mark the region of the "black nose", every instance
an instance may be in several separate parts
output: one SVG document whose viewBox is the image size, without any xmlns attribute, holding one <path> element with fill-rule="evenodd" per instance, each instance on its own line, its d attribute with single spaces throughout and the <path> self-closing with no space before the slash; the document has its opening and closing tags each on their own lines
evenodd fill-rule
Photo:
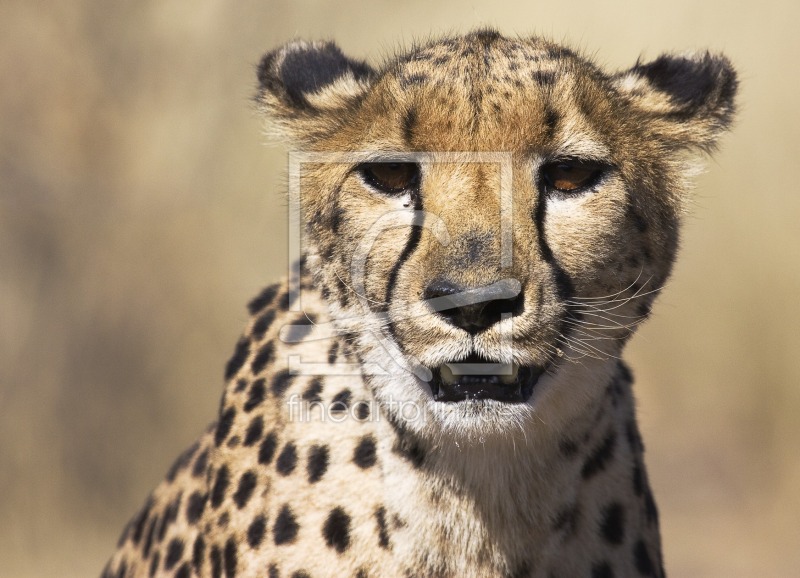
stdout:
<svg viewBox="0 0 800 578">
<path fill-rule="evenodd" d="M 512 283 L 500 282 L 484 287 L 466 287 L 445 279 L 435 279 L 424 289 L 423 296 L 424 300 L 436 300 L 429 303 L 438 314 L 453 325 L 462 329 L 473 335 L 482 332 L 502 319 L 503 314 L 519 315 L 524 307 L 524 296 L 516 280 Z"/>
</svg>

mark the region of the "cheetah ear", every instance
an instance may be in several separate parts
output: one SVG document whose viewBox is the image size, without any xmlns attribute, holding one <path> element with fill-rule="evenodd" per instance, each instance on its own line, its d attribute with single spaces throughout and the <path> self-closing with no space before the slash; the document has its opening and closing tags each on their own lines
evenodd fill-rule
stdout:
<svg viewBox="0 0 800 578">
<path fill-rule="evenodd" d="M 735 97 L 738 85 L 736 73 L 730 61 L 724 56 L 705 52 L 682 55 L 663 55 L 651 62 L 644 64 L 638 62 L 632 69 L 617 75 L 614 79 L 620 91 L 628 96 L 634 107 L 644 112 L 657 135 L 676 148 L 695 147 L 708 151 L 713 149 L 719 135 L 730 127 L 735 111 Z"/>
<path fill-rule="evenodd" d="M 270 126 L 289 139 L 302 141 L 333 127 L 342 120 L 340 114 L 332 115 L 326 113 L 343 111 L 367 91 L 375 75 L 374 70 L 364 62 L 351 59 L 345 56 L 333 42 L 307 42 L 297 40 L 264 55 L 258 68 L 259 89 L 255 101 L 271 122 Z"/>
</svg>

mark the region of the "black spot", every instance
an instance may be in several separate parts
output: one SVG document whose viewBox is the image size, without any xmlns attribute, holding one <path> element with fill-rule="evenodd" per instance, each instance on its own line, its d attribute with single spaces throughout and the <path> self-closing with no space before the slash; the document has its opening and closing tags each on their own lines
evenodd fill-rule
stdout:
<svg viewBox="0 0 800 578">
<path fill-rule="evenodd" d="M 323 535 L 328 546 L 335 549 L 337 552 L 342 553 L 349 547 L 350 541 L 350 526 L 351 518 L 341 507 L 337 507 L 331 510 L 323 526 Z"/>
<path fill-rule="evenodd" d="M 329 349 L 328 354 L 328 364 L 335 364 L 338 354 L 339 348 L 339 342 L 335 340 Z"/>
<path fill-rule="evenodd" d="M 257 416 L 252 419 L 249 425 L 246 432 L 244 443 L 243 445 L 246 447 L 252 446 L 260 440 L 263 433 L 263 419 L 261 416 Z"/>
<path fill-rule="evenodd" d="M 242 509 L 248 502 L 252 495 L 257 483 L 257 477 L 254 471 L 247 471 L 240 478 L 237 490 L 233 497 L 234 501 L 239 509 Z"/>
<path fill-rule="evenodd" d="M 294 515 L 292 511 L 288 505 L 283 505 L 276 519 L 273 529 L 273 537 L 275 545 L 282 545 L 288 543 L 292 543 L 296 538 L 299 528 Z"/>
<path fill-rule="evenodd" d="M 251 548 L 257 548 L 261 543 L 265 534 L 266 520 L 264 516 L 257 516 L 249 526 L 247 532 L 247 540 Z"/>
<path fill-rule="evenodd" d="M 633 469 L 632 476 L 634 490 L 637 495 L 641 496 L 644 490 L 645 481 L 644 478 L 644 473 L 640 464 L 637 460 L 636 462 L 635 460 Z"/>
<path fill-rule="evenodd" d="M 202 494 L 198 491 L 194 491 L 190 496 L 187 503 L 186 512 L 186 519 L 190 524 L 194 524 L 199 520 L 202 515 L 206 505 L 208 497 L 208 494 Z"/>
<path fill-rule="evenodd" d="M 251 363 L 251 370 L 254 375 L 258 375 L 266 366 L 274 360 L 274 343 L 270 341 L 263 345 Z"/>
<path fill-rule="evenodd" d="M 282 310 L 288 310 L 292 302 L 293 301 L 289 292 L 287 291 L 278 298 L 277 307 Z"/>
<path fill-rule="evenodd" d="M 392 451 L 410 462 L 414 467 L 418 468 L 423 465 L 425 458 L 425 454 L 424 450 L 417 440 L 393 414 L 387 412 L 387 419 L 394 429 L 397 436 L 393 444 Z"/>
<path fill-rule="evenodd" d="M 303 400 L 310 403 L 321 402 L 322 382 L 322 380 L 318 377 L 312 380 L 302 395 Z"/>
<path fill-rule="evenodd" d="M 276 315 L 274 310 L 269 310 L 257 319 L 252 328 L 252 333 L 255 339 L 258 340 L 262 339 L 264 335 L 274 321 Z"/>
<path fill-rule="evenodd" d="M 175 578 L 190 578 L 191 574 L 191 570 L 190 566 L 188 562 L 186 562 L 179 567 L 175 574 Z"/>
<path fill-rule="evenodd" d="M 284 326 L 282 336 L 285 342 L 289 344 L 295 344 L 304 340 L 312 331 L 316 322 L 316 317 L 312 314 L 303 314 L 295 320 L 294 324 Z"/>
<path fill-rule="evenodd" d="M 403 117 L 403 130 L 404 140 L 407 145 L 411 146 L 414 136 L 414 132 L 417 121 L 417 112 L 415 108 L 410 108 Z"/>
<path fill-rule="evenodd" d="M 622 505 L 618 501 L 608 505 L 603 512 L 600 530 L 604 539 L 611 544 L 618 545 L 622 543 L 624 539 L 625 523 L 625 511 Z"/>
<path fill-rule="evenodd" d="M 231 407 L 224 411 L 219 420 L 215 434 L 215 444 L 218 448 L 229 434 L 236 414 L 235 407 Z"/>
<path fill-rule="evenodd" d="M 609 384 L 606 390 L 606 394 L 610 397 L 613 407 L 617 407 L 620 401 L 624 395 L 624 391 L 622 381 L 616 376 Z"/>
<path fill-rule="evenodd" d="M 348 409 L 352 399 L 352 392 L 348 389 L 344 389 L 335 395 L 331 403 L 330 409 L 331 413 L 340 413 L 344 412 Z"/>
<path fill-rule="evenodd" d="M 368 419 L 370 415 L 370 406 L 369 402 L 364 400 L 357 402 L 354 406 L 357 418 L 361 421 L 364 421 Z"/>
<path fill-rule="evenodd" d="M 541 86 L 545 86 L 547 87 L 552 86 L 555 82 L 556 78 L 556 74 L 551 71 L 545 71 L 537 70 L 532 73 L 532 77 L 535 82 Z"/>
<path fill-rule="evenodd" d="M 572 457 L 576 455 L 578 450 L 578 446 L 576 442 L 566 439 L 564 439 L 559 442 L 559 449 L 562 455 L 568 458 Z"/>
<path fill-rule="evenodd" d="M 151 543 L 150 537 L 154 540 L 160 542 L 164 540 L 169 523 L 168 519 L 165 512 L 164 516 L 160 520 L 157 531 L 152 532 L 152 535 L 148 537 L 148 541 L 145 545 L 144 550 L 149 550 Z M 158 517 L 154 518 L 152 530 L 156 530 L 156 523 Z"/>
<path fill-rule="evenodd" d="M 277 566 L 274 563 L 269 565 L 268 572 L 268 578 L 280 578 L 280 574 Z"/>
<path fill-rule="evenodd" d="M 221 514 L 218 519 L 217 522 L 218 527 L 222 528 L 226 528 L 230 522 L 230 516 L 229 512 L 226 511 Z"/>
<path fill-rule="evenodd" d="M 388 549 L 390 546 L 388 530 L 386 519 L 386 512 L 385 507 L 381 506 L 376 509 L 375 514 L 378 530 L 378 538 L 379 546 L 384 549 Z"/>
<path fill-rule="evenodd" d="M 640 453 L 644 451 L 644 445 L 637 427 L 636 422 L 632 419 L 626 423 L 626 436 L 631 449 L 635 453 Z"/>
<path fill-rule="evenodd" d="M 206 473 L 209 451 L 207 447 L 197 458 L 194 463 L 192 470 L 192 477 L 200 477 Z"/>
<path fill-rule="evenodd" d="M 241 378 L 236 381 L 237 382 L 236 386 L 234 390 L 237 393 L 239 393 L 245 389 L 249 383 L 247 379 Z"/>
<path fill-rule="evenodd" d="M 645 491 L 644 500 L 645 498 L 645 511 L 648 523 L 653 524 L 658 524 L 658 510 L 654 499 L 651 491 L 650 491 L 648 487 Z"/>
<path fill-rule="evenodd" d="M 330 227 L 332 232 L 336 235 L 338 234 L 342 219 L 345 215 L 344 211 L 340 206 L 336 206 L 331 210 L 330 219 Z M 333 251 L 333 248 L 330 249 Z"/>
<path fill-rule="evenodd" d="M 132 523 L 128 522 L 125 526 L 117 542 L 117 548 L 121 548 L 127 540 L 131 531 Z"/>
<path fill-rule="evenodd" d="M 311 578 L 309 574 L 305 571 L 303 570 L 299 570 L 294 572 L 291 576 L 291 578 Z"/>
<path fill-rule="evenodd" d="M 250 346 L 248 339 L 244 337 L 241 337 L 236 345 L 234 353 L 227 363 L 225 371 L 225 381 L 230 380 L 241 368 L 244 364 L 249 354 Z"/>
<path fill-rule="evenodd" d="M 244 405 L 244 411 L 249 412 L 251 411 L 262 403 L 266 395 L 265 380 L 261 378 L 252 383 L 247 400 Z"/>
<path fill-rule="evenodd" d="M 258 463 L 262 465 L 267 465 L 271 463 L 277 446 L 277 436 L 274 432 L 270 432 L 263 440 L 259 449 Z"/>
<path fill-rule="evenodd" d="M 202 535 L 198 535 L 194 543 L 193 547 L 192 564 L 197 574 L 199 574 L 201 570 L 205 553 L 205 542 Z"/>
<path fill-rule="evenodd" d="M 182 496 L 181 492 L 167 507 L 164 512 L 158 534 L 158 539 L 159 541 L 163 540 L 166 533 L 167 528 L 177 520 L 179 513 Z"/>
<path fill-rule="evenodd" d="M 212 507 L 215 509 L 219 507 L 225 498 L 225 493 L 229 485 L 230 480 L 229 477 L 229 469 L 227 465 L 223 465 L 218 471 L 214 485 L 212 489 L 211 500 Z"/>
<path fill-rule="evenodd" d="M 138 545 L 141 539 L 144 529 L 145 523 L 147 522 L 150 511 L 153 505 L 153 500 L 149 497 L 146 503 L 134 519 L 133 526 L 132 542 L 136 545 Z"/>
<path fill-rule="evenodd" d="M 291 474 L 295 469 L 297 461 L 297 454 L 296 447 L 293 443 L 289 442 L 284 447 L 277 459 L 276 464 L 276 469 L 280 474 L 285 476 Z"/>
<path fill-rule="evenodd" d="M 160 553 L 156 551 L 153 555 L 151 561 L 149 570 L 149 574 L 150 578 L 154 578 L 157 573 L 160 561 Z"/>
<path fill-rule="evenodd" d="M 646 317 L 650 315 L 651 311 L 651 304 L 647 302 L 640 302 L 637 308 L 637 314 L 642 317 Z"/>
<path fill-rule="evenodd" d="M 614 578 L 614 573 L 611 567 L 607 561 L 603 561 L 593 565 L 591 571 L 591 578 Z"/>
<path fill-rule="evenodd" d="M 215 544 L 210 551 L 210 558 L 212 574 L 212 578 L 221 578 L 222 574 L 222 557 L 221 553 Z"/>
<path fill-rule="evenodd" d="M 274 377 L 271 386 L 273 393 L 277 396 L 283 395 L 295 378 L 296 376 L 287 369 L 285 369 L 278 372 Z"/>
<path fill-rule="evenodd" d="M 159 516 L 155 515 L 152 520 L 146 535 L 142 550 L 145 558 L 149 555 L 153 542 L 156 536 L 156 529 L 159 523 Z"/>
<path fill-rule="evenodd" d="M 606 468 L 608 462 L 613 456 L 616 445 L 617 436 L 615 431 L 611 430 L 598 447 L 596 447 L 592 453 L 585 461 L 581 472 L 583 479 L 589 479 Z"/>
<path fill-rule="evenodd" d="M 576 533 L 580 517 L 580 509 L 578 504 L 572 504 L 561 509 L 554 520 L 553 529 L 558 532 L 563 531 L 566 537 L 571 537 Z"/>
<path fill-rule="evenodd" d="M 321 445 L 314 445 L 309 451 L 307 466 L 307 470 L 309 483 L 314 483 L 320 480 L 325 473 L 327 469 L 329 461 L 329 450 L 327 446 Z"/>
<path fill-rule="evenodd" d="M 265 288 L 258 296 L 251 300 L 248 305 L 248 309 L 251 315 L 254 315 L 268 305 L 274 300 L 279 288 L 278 283 Z"/>
<path fill-rule="evenodd" d="M 233 448 L 237 446 L 241 443 L 241 438 L 238 436 L 233 436 L 228 439 L 228 442 L 226 443 L 226 447 Z"/>
<path fill-rule="evenodd" d="M 233 578 L 236 576 L 237 558 L 237 549 L 236 544 L 233 538 L 229 538 L 226 542 L 224 550 L 224 565 L 226 578 Z"/>
<path fill-rule="evenodd" d="M 376 463 L 376 442 L 374 436 L 368 435 L 363 437 L 355 449 L 353 457 L 353 462 L 363 469 L 371 467 Z"/>
<path fill-rule="evenodd" d="M 633 553 L 635 566 L 641 575 L 646 576 L 654 576 L 654 567 L 646 546 L 642 540 L 638 540 L 634 546 Z"/>
<path fill-rule="evenodd" d="M 184 542 L 178 538 L 174 538 L 170 542 L 167 548 L 167 552 L 164 561 L 164 566 L 165 570 L 171 570 L 182 558 L 184 550 Z"/>
<path fill-rule="evenodd" d="M 355 574 L 355 578 L 369 578 L 367 570 L 363 568 L 359 568 Z"/>
<path fill-rule="evenodd" d="M 170 468 L 166 476 L 167 482 L 173 482 L 179 472 L 185 469 L 188 465 L 199 447 L 199 443 L 196 442 L 179 456 Z"/>
</svg>

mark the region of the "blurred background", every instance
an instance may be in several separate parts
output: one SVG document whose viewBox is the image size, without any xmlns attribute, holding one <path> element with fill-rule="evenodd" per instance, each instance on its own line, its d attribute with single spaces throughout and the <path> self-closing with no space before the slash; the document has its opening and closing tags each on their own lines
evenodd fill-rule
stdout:
<svg viewBox="0 0 800 578">
<path fill-rule="evenodd" d="M 1 577 L 78 577 L 98 575 L 123 526 L 177 455 L 215 415 L 225 362 L 246 319 L 244 304 L 262 285 L 286 273 L 285 149 L 266 143 L 250 100 L 255 86 L 254 67 L 263 51 L 294 37 L 336 39 L 348 54 L 376 62 L 415 39 L 492 24 L 506 34 L 542 34 L 578 47 L 614 70 L 666 51 L 709 47 L 726 53 L 738 67 L 742 80 L 739 122 L 699 180 L 692 215 L 687 219 L 680 262 L 650 321 L 630 345 L 627 355 L 635 371 L 648 463 L 661 510 L 667 571 L 674 577 L 800 577 L 800 234 L 798 74 L 800 2 L 773 0 L 757 2 L 526 2 L 458 1 L 355 2 L 175 0 L 75 0 L 71 2 L 4 0 L 0 5 L 0 559 Z"/>
</svg>

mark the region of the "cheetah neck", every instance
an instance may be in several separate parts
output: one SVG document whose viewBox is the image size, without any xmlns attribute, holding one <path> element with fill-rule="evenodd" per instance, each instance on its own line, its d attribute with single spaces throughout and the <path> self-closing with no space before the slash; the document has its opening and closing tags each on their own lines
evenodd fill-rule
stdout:
<svg viewBox="0 0 800 578">
<path fill-rule="evenodd" d="M 621 365 L 602 387 L 600 400 L 573 419 L 569 428 L 555 431 L 541 426 L 529 435 L 469 444 L 440 440 L 433 444 L 417 439 L 385 422 L 379 434 L 387 503 L 396 514 L 396 529 L 406 537 L 400 542 L 403 557 L 414 561 L 415 571 L 463 576 L 504 575 L 527 575 L 535 568 L 546 568 L 561 575 L 578 575 L 584 573 L 568 555 L 570 551 L 583 560 L 587 551 L 599 551 L 630 541 L 643 540 L 653 558 L 660 557 L 657 522 L 642 459 L 642 448 L 633 415 L 633 398 Z M 626 512 L 621 538 L 613 526 L 603 537 L 603 520 L 609 510 Z M 631 564 L 630 545 L 618 554 Z"/>
</svg>

